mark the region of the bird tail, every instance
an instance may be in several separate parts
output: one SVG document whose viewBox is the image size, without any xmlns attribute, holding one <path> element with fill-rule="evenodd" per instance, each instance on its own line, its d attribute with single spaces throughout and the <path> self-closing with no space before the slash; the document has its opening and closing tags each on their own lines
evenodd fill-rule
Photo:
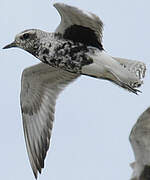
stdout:
<svg viewBox="0 0 150 180">
<path fill-rule="evenodd" d="M 82 72 L 85 76 L 86 75 L 102 79 L 105 79 L 111 81 L 116 84 L 123 88 L 128 90 L 136 94 L 141 91 L 135 88 L 137 88 L 141 86 L 143 82 L 142 79 L 143 77 L 144 79 L 146 67 L 144 63 L 137 61 L 127 60 L 129 59 L 118 58 L 112 57 L 108 55 L 103 51 L 102 52 L 98 51 L 95 52 L 95 53 L 91 55 L 90 53 L 86 54 L 93 60 L 93 63 L 82 67 Z"/>
<path fill-rule="evenodd" d="M 144 63 L 139 61 L 122 58 L 114 57 L 112 58 L 119 62 L 122 67 L 123 65 L 123 67 L 128 69 L 128 71 L 129 71 L 136 74 L 136 75 L 139 79 L 143 79 L 145 77 L 146 67 Z"/>
</svg>

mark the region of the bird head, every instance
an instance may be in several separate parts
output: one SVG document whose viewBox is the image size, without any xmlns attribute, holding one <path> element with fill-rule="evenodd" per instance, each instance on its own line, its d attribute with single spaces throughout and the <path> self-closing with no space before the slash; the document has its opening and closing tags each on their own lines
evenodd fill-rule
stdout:
<svg viewBox="0 0 150 180">
<path fill-rule="evenodd" d="M 22 49 L 34 55 L 36 55 L 37 51 L 39 47 L 39 43 L 41 36 L 43 33 L 42 31 L 35 29 L 28 29 L 30 30 L 26 30 L 20 33 L 15 36 L 15 40 L 13 42 L 9 44 L 2 48 L 5 49 L 11 48 L 13 47 L 17 47 Z"/>
</svg>

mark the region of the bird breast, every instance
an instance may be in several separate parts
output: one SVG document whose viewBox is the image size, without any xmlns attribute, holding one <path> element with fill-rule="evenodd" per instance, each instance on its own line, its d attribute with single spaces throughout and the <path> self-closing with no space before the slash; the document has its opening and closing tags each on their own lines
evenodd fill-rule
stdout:
<svg viewBox="0 0 150 180">
<path fill-rule="evenodd" d="M 88 57 L 86 53 L 90 51 L 93 52 L 90 47 L 87 46 L 81 43 L 74 43 L 73 41 L 61 39 L 56 39 L 54 40 L 49 42 L 43 43 L 40 45 L 38 58 L 44 63 L 48 64 L 53 67 L 60 68 L 67 71 L 75 73 L 81 73 L 82 66 L 87 65 L 92 63 L 92 62 L 91 58 Z"/>
</svg>

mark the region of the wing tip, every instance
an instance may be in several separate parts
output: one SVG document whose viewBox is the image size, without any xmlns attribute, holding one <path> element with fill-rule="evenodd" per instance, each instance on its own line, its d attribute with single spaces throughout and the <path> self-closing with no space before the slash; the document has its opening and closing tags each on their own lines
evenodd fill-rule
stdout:
<svg viewBox="0 0 150 180">
<path fill-rule="evenodd" d="M 38 173 L 33 171 L 33 173 L 36 180 L 38 177 Z"/>
<path fill-rule="evenodd" d="M 63 7 L 68 6 L 66 4 L 58 2 L 54 3 L 53 6 L 57 9 L 59 7 Z"/>
<path fill-rule="evenodd" d="M 45 167 L 43 166 L 44 167 L 40 167 L 40 169 L 36 167 L 36 169 L 34 169 L 32 168 L 33 173 L 36 180 L 38 177 L 38 173 L 41 174 L 42 173 L 42 169 Z"/>
</svg>

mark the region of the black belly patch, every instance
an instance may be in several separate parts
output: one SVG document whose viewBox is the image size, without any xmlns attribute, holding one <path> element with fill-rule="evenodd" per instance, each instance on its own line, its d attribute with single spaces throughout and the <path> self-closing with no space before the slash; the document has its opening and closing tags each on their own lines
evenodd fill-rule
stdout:
<svg viewBox="0 0 150 180">
<path fill-rule="evenodd" d="M 91 29 L 87 27 L 85 27 L 78 25 L 73 25 L 71 26 L 65 30 L 63 37 L 64 39 L 68 39 L 74 42 L 79 42 L 85 44 L 83 45 L 91 46 L 95 47 L 101 50 L 104 50 L 102 44 L 99 42 L 97 37 L 94 31 Z"/>
<path fill-rule="evenodd" d="M 49 55 L 47 54 L 49 54 L 49 49 L 45 48 L 42 53 L 45 54 Z"/>
</svg>

